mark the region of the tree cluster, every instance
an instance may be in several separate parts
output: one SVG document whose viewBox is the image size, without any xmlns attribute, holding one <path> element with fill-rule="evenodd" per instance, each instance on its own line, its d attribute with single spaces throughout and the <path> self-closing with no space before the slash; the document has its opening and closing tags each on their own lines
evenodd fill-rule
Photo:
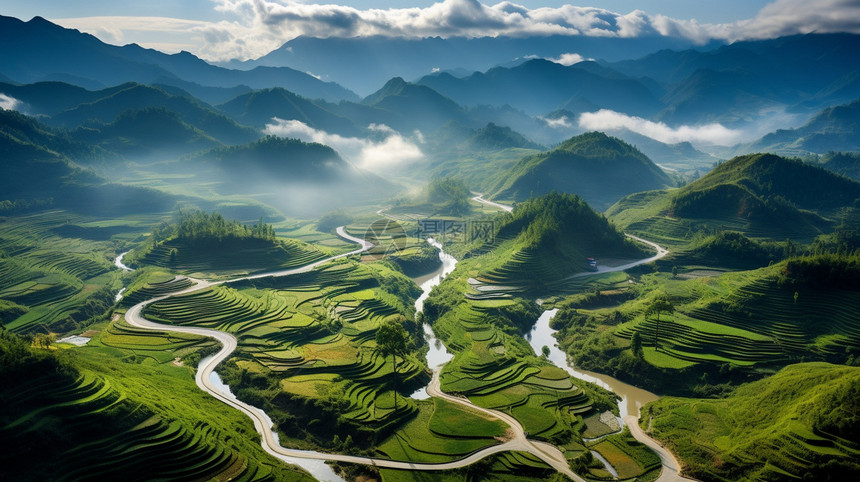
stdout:
<svg viewBox="0 0 860 482">
<path fill-rule="evenodd" d="M 245 225 L 234 220 L 227 220 L 218 212 L 210 214 L 201 211 L 181 212 L 176 223 L 161 225 L 153 234 L 156 242 L 170 238 L 175 237 L 192 245 L 197 244 L 206 244 L 215 241 L 219 242 L 228 239 L 252 239 L 275 240 L 275 235 L 273 226 L 260 221 L 251 226 Z"/>
</svg>

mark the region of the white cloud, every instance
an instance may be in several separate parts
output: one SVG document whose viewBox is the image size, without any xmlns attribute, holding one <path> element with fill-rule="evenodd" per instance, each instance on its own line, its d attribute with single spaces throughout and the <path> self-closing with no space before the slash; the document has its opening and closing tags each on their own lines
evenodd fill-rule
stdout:
<svg viewBox="0 0 860 482">
<path fill-rule="evenodd" d="M 573 65 L 584 61 L 593 60 L 593 59 L 583 57 L 583 56 L 577 53 L 565 53 L 556 58 L 546 59 L 551 61 L 562 65 L 567 66 Z"/>
<path fill-rule="evenodd" d="M 860 33 L 860 3 L 856 0 L 776 0 L 763 8 L 753 19 L 736 23 L 734 31 L 729 34 L 729 39 L 762 38 L 772 38 L 794 34 L 843 32 Z"/>
<path fill-rule="evenodd" d="M 224 20 L 213 22 L 153 17 L 99 17 L 54 19 L 59 24 L 89 32 L 108 42 L 136 42 L 146 46 L 162 45 L 180 45 L 206 59 L 215 61 L 257 58 L 279 47 L 287 41 L 301 35 L 316 37 L 348 37 L 376 35 L 407 38 L 464 36 L 469 37 L 571 35 L 630 38 L 652 35 L 680 37 L 702 44 L 712 39 L 729 40 L 768 38 L 798 33 L 851 32 L 860 34 L 860 3 L 856 0 L 775 0 L 763 8 L 754 18 L 726 24 L 706 24 L 637 10 L 624 14 L 593 7 L 581 7 L 568 4 L 557 7 L 529 8 L 506 1 L 490 6 L 478 0 L 442 0 L 425 7 L 359 9 L 342 5 L 308 3 L 290 0 L 212 0 L 216 11 L 224 16 Z"/>
<path fill-rule="evenodd" d="M 0 108 L 7 110 L 18 110 L 22 103 L 18 100 L 10 96 L 0 93 Z"/>
<path fill-rule="evenodd" d="M 567 116 L 562 116 L 558 118 L 548 118 L 540 117 L 549 127 L 557 129 L 569 129 L 573 127 L 573 124 L 571 124 Z"/>
<path fill-rule="evenodd" d="M 374 134 L 373 139 L 365 139 L 342 136 L 313 128 L 297 120 L 285 120 L 273 117 L 273 123 L 266 125 L 265 133 L 284 137 L 297 138 L 306 142 L 315 142 L 327 145 L 334 149 L 345 159 L 362 168 L 377 172 L 383 170 L 422 160 L 424 155 L 418 146 L 412 141 L 388 126 L 380 124 L 372 124 L 367 128 Z M 418 136 L 419 142 L 423 140 L 423 136 Z"/>
<path fill-rule="evenodd" d="M 626 129 L 665 143 L 672 144 L 686 141 L 699 144 L 730 146 L 742 141 L 743 133 L 738 130 L 729 129 L 717 123 L 698 126 L 690 126 L 684 125 L 673 128 L 662 122 L 655 122 L 605 109 L 601 109 L 597 112 L 581 114 L 578 121 L 579 127 L 588 130 L 597 130 L 602 131 L 609 130 Z"/>
<path fill-rule="evenodd" d="M 64 27 L 76 29 L 95 36 L 104 42 L 113 44 L 136 43 L 144 47 L 157 49 L 168 52 L 177 52 L 181 50 L 198 51 L 198 47 L 204 44 L 203 35 L 198 30 L 206 27 L 210 22 L 163 17 L 102 16 L 52 19 L 52 21 Z"/>
</svg>

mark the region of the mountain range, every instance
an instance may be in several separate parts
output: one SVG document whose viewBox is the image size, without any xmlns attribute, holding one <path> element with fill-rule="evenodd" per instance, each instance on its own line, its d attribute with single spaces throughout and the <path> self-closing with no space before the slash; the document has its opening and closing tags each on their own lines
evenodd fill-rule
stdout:
<svg viewBox="0 0 860 482">
<path fill-rule="evenodd" d="M 262 66 L 288 66 L 336 81 L 360 93 L 368 94 L 389 79 L 399 76 L 411 81 L 435 71 L 452 73 L 457 75 L 486 70 L 499 65 L 509 66 L 535 58 L 560 58 L 563 54 L 576 53 L 585 58 L 595 58 L 613 61 L 642 56 L 661 49 L 685 49 L 693 47 L 693 43 L 685 39 L 656 36 L 632 39 L 599 37 L 577 36 L 491 37 L 472 38 L 458 37 L 432 37 L 419 39 L 376 36 L 345 38 L 332 37 L 320 38 L 301 36 L 287 42 L 279 48 L 260 58 L 244 62 L 234 61 L 223 64 L 228 67 L 246 69 Z M 714 47 L 719 44 L 709 44 L 700 48 Z M 359 77 L 354 72 L 363 72 Z"/>
<path fill-rule="evenodd" d="M 851 103 L 827 108 L 817 114 L 804 125 L 795 129 L 780 129 L 743 148 L 749 152 L 773 152 L 791 155 L 802 155 L 810 152 L 822 154 L 832 151 L 860 151 L 860 98 Z"/>
<path fill-rule="evenodd" d="M 127 82 L 174 84 L 187 90 L 204 99 L 212 95 L 212 87 L 231 89 L 243 85 L 249 88 L 285 87 L 307 97 L 333 100 L 358 99 L 355 94 L 339 85 L 321 81 L 310 75 L 287 67 L 260 67 L 250 70 L 232 70 L 212 65 L 187 52 L 170 55 L 131 44 L 120 47 L 106 44 L 91 35 L 58 26 L 40 17 L 35 17 L 26 23 L 13 17 L 0 16 L 0 71 L 8 78 L 21 83 L 30 83 L 49 80 L 58 80 L 95 90 Z"/>
</svg>

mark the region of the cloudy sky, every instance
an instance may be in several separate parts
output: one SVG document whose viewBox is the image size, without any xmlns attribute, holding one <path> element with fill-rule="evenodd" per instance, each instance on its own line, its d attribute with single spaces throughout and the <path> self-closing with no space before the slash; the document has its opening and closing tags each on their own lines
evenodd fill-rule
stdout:
<svg viewBox="0 0 860 482">
<path fill-rule="evenodd" d="M 28 20 L 37 14 L 64 26 L 92 33 L 104 41 L 115 44 L 136 43 L 168 52 L 186 50 L 213 61 L 258 58 L 298 35 L 335 36 L 381 35 L 414 37 L 435 36 L 483 36 L 576 35 L 630 37 L 657 35 L 684 37 L 703 43 L 711 39 L 731 40 L 773 37 L 798 33 L 847 31 L 860 34 L 860 0 L 726 0 L 714 1 L 678 0 L 589 0 L 576 4 L 547 0 L 492 1 L 485 0 L 333 0 L 329 3 L 283 0 L 157 0 L 122 2 L 113 0 L 3 0 L 0 14 Z"/>
</svg>

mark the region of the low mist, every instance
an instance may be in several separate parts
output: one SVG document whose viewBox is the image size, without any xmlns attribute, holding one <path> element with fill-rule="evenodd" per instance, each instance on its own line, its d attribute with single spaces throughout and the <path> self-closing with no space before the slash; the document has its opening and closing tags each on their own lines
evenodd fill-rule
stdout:
<svg viewBox="0 0 860 482">
<path fill-rule="evenodd" d="M 424 139 L 419 131 L 415 131 L 414 140 L 406 137 L 384 124 L 372 124 L 367 127 L 372 135 L 367 138 L 346 137 L 313 128 L 298 120 L 285 120 L 273 117 L 273 123 L 267 125 L 265 130 L 267 134 L 299 139 L 306 142 L 316 142 L 333 148 L 346 160 L 361 168 L 377 173 L 385 172 L 423 160 L 425 156 L 418 145 Z"/>
</svg>

